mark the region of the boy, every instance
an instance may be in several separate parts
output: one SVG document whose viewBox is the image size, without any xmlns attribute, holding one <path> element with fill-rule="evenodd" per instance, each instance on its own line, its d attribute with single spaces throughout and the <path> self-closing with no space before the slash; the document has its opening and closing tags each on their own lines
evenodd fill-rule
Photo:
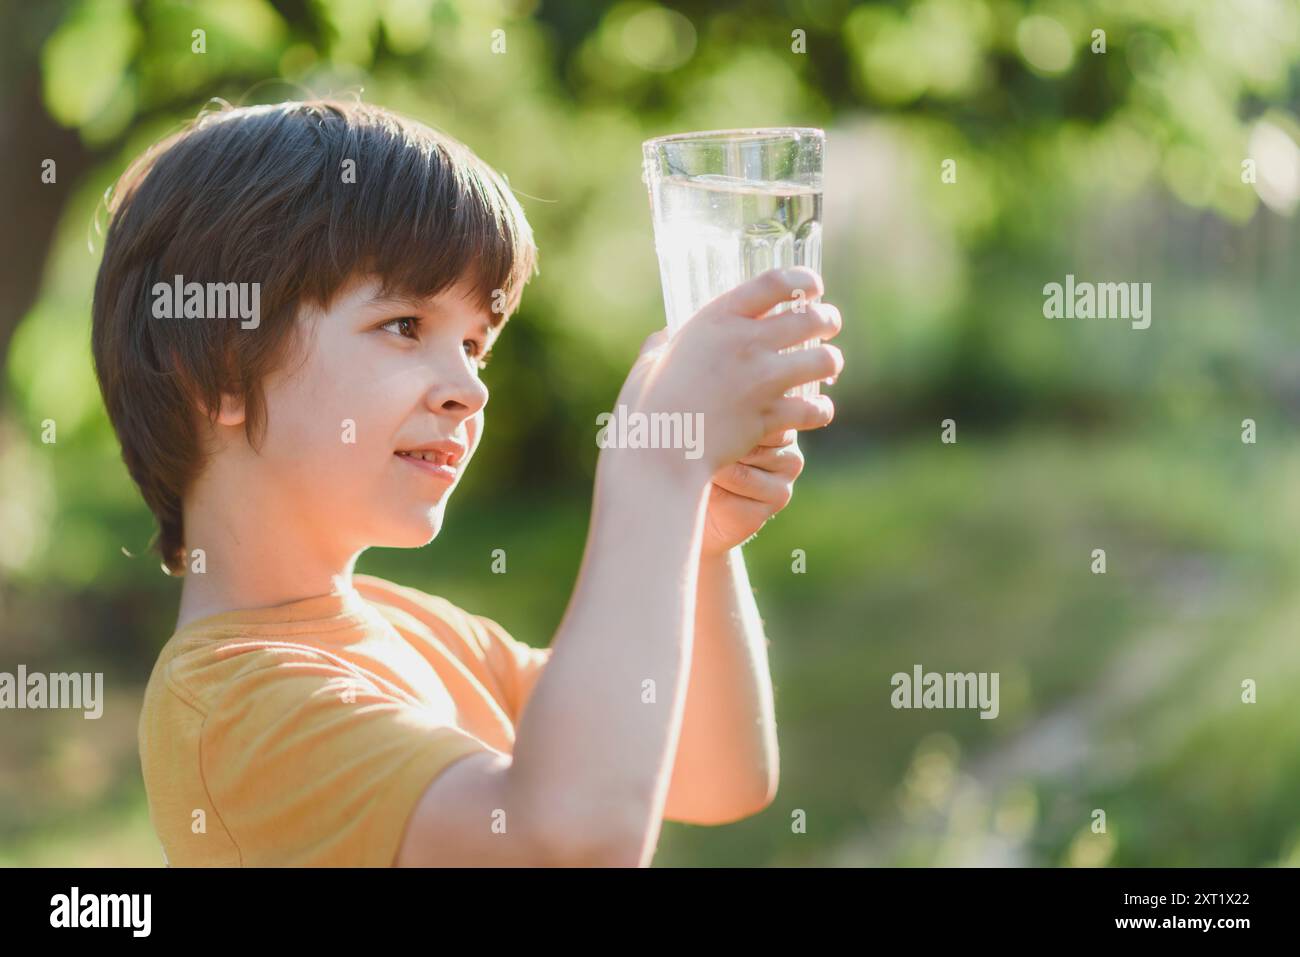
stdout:
<svg viewBox="0 0 1300 957">
<path fill-rule="evenodd" d="M 352 572 L 359 554 L 370 546 L 420 547 L 438 535 L 448 498 L 478 446 L 488 393 L 478 373 L 536 265 L 531 229 L 508 187 L 461 143 L 370 105 L 318 100 L 209 113 L 141 158 L 119 182 L 93 304 L 93 352 L 103 395 L 130 471 L 159 523 L 159 549 L 170 572 L 185 573 L 176 632 L 163 648 L 146 690 L 138 734 L 152 820 L 170 865 L 648 865 L 664 818 L 704 824 L 731 822 L 764 808 L 775 795 L 777 752 L 764 638 L 737 546 L 785 504 L 801 464 L 794 431 L 830 422 L 831 401 L 785 396 L 792 386 L 837 375 L 843 362 L 833 345 L 782 353 L 779 349 L 839 331 L 838 311 L 824 303 L 754 321 L 782 301 L 823 291 L 811 271 L 771 272 L 709 305 L 670 343 L 661 332 L 648 338 L 617 400 L 637 412 L 700 411 L 707 429 L 699 458 L 671 449 L 604 449 L 599 456 L 592 521 L 579 580 L 550 649 L 531 649 L 492 620 L 413 589 Z"/>
</svg>

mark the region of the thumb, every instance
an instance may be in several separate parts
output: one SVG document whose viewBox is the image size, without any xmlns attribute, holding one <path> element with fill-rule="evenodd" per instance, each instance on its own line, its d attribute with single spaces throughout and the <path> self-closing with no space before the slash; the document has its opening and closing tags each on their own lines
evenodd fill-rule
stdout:
<svg viewBox="0 0 1300 957">
<path fill-rule="evenodd" d="M 669 337 L 667 328 L 666 327 L 649 335 L 644 341 L 639 354 L 644 355 L 662 346 L 667 342 Z"/>
</svg>

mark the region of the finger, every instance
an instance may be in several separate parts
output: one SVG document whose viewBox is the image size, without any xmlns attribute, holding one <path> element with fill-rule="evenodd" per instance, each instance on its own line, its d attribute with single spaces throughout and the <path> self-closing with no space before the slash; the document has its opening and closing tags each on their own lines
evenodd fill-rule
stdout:
<svg viewBox="0 0 1300 957">
<path fill-rule="evenodd" d="M 819 394 L 811 396 L 783 396 L 772 403 L 762 414 L 764 425 L 768 430 L 783 429 L 795 429 L 801 431 L 822 428 L 830 423 L 834 416 L 834 404 L 829 396 Z"/>
<path fill-rule="evenodd" d="M 753 501 L 773 504 L 788 501 L 790 480 L 780 475 L 739 463 L 734 463 L 718 473 L 713 480 L 713 484 L 733 494 Z"/>
<path fill-rule="evenodd" d="M 795 445 L 778 447 L 758 446 L 748 455 L 740 459 L 738 463 L 781 475 L 787 478 L 795 478 L 801 473 L 804 463 L 803 455 Z"/>
<path fill-rule="evenodd" d="M 794 349 L 788 352 L 782 352 L 772 358 L 776 368 L 769 380 L 769 384 L 780 386 L 784 392 L 807 383 L 839 376 L 844 364 L 843 354 L 836 346 L 823 343 L 811 347 Z"/>
<path fill-rule="evenodd" d="M 765 318 L 760 328 L 760 338 L 767 345 L 775 349 L 787 348 L 814 339 L 831 339 L 842 331 L 842 319 L 839 309 L 829 302 L 805 303 L 801 311 L 790 310 Z"/>
<path fill-rule="evenodd" d="M 802 290 L 807 300 L 823 295 L 824 288 L 820 275 L 810 268 L 799 266 L 782 270 L 778 269 L 769 270 L 745 282 L 716 298 L 705 307 L 714 311 L 758 318 L 777 306 L 796 297 L 796 290 Z"/>
<path fill-rule="evenodd" d="M 761 529 L 766 523 L 784 504 L 779 500 L 775 503 L 755 500 L 747 496 L 736 494 L 715 484 L 710 489 L 710 505 L 717 501 L 727 509 L 729 514 L 734 516 L 741 522 L 750 527 Z"/>
<path fill-rule="evenodd" d="M 658 348 L 668 342 L 669 334 L 666 327 L 650 334 L 644 341 L 638 354 L 643 355 Z"/>
<path fill-rule="evenodd" d="M 755 448 L 771 447 L 778 448 L 797 444 L 797 431 L 793 429 L 784 429 L 771 432 L 763 437 Z"/>
</svg>

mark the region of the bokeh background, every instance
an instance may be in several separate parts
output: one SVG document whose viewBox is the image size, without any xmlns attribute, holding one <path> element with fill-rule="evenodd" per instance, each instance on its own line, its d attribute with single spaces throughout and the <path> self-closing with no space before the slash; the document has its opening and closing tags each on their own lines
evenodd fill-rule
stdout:
<svg viewBox="0 0 1300 957">
<path fill-rule="evenodd" d="M 544 646 L 560 621 L 584 544 L 595 456 L 595 415 L 610 408 L 641 340 L 664 321 L 639 144 L 665 132 L 761 125 L 823 126 L 827 132 L 825 283 L 846 318 L 835 424 L 800 440 L 809 461 L 792 503 L 744 549 L 770 639 L 781 749 L 781 791 L 767 812 L 726 828 L 666 824 L 655 865 L 1271 865 L 1300 863 L 1300 504 L 1297 202 L 1300 198 L 1300 7 L 1292 0 L 921 0 L 917 2 L 528 2 L 301 0 L 57 0 L 8 6 L 0 36 L 0 370 L 0 670 L 105 671 L 106 712 L 0 712 L 0 864 L 161 865 L 143 794 L 134 731 L 152 659 L 173 629 L 179 586 L 147 551 L 152 520 L 129 481 L 100 403 L 89 355 L 89 301 L 101 246 L 102 194 L 131 158 L 218 97 L 241 104 L 345 93 L 407 113 L 459 137 L 508 176 L 535 227 L 542 263 L 485 376 L 494 395 L 484 443 L 438 541 L 422 551 L 371 551 L 360 570 L 396 578 L 497 618 L 518 638 Z M 889 677 L 918 663 L 930 671 L 999 671 L 1002 712 L 893 710 Z M 1065 278 L 1153 283 L 1153 324 L 1043 317 L 1043 286 Z M 508 549 L 509 574 L 490 574 L 491 549 Z M 957 444 L 940 443 L 942 419 L 957 421 Z M 1092 573 L 1092 549 L 1106 549 L 1107 573 Z M 40 182 L 44 159 L 57 161 L 57 182 Z M 1258 702 L 1242 703 L 1243 680 L 1257 681 Z M 792 572 L 793 549 L 807 553 L 807 573 Z M 1106 834 L 1090 829 L 1096 808 L 1107 812 Z M 193 29 L 206 30 L 206 53 L 193 53 Z M 955 159 L 956 183 L 941 180 L 943 160 Z M 1243 419 L 1256 422 L 1257 442 L 1243 443 Z M 41 442 L 44 420 L 55 420 L 57 441 Z M 791 832 L 796 810 L 807 813 L 807 833 Z"/>
</svg>

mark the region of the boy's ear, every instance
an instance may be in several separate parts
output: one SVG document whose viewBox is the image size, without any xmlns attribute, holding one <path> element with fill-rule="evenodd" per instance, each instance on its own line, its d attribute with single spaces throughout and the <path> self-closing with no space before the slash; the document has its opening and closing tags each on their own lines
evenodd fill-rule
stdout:
<svg viewBox="0 0 1300 957">
<path fill-rule="evenodd" d="M 245 404 L 242 396 L 232 393 L 222 392 L 219 406 L 216 410 L 215 420 L 206 403 L 199 403 L 204 417 L 215 424 L 219 425 L 236 427 L 245 423 Z"/>
<path fill-rule="evenodd" d="M 217 420 L 218 424 L 228 426 L 239 426 L 244 424 L 245 418 L 245 404 L 242 395 L 222 392 L 221 399 Z"/>
<path fill-rule="evenodd" d="M 246 416 L 245 403 L 242 395 L 224 391 L 220 392 L 220 405 L 216 412 L 215 421 L 207 402 L 200 395 L 200 391 L 188 377 L 183 376 L 182 380 L 185 384 L 185 390 L 204 417 L 212 423 L 229 426 L 239 426 L 243 424 Z M 174 348 L 171 353 L 173 370 L 185 368 L 177 352 Z"/>
</svg>

